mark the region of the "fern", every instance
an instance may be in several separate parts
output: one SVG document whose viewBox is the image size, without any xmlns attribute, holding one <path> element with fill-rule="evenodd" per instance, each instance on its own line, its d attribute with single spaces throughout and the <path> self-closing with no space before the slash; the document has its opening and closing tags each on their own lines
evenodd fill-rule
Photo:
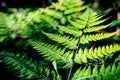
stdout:
<svg viewBox="0 0 120 80">
<path fill-rule="evenodd" d="M 55 61 L 58 67 L 59 66 L 60 67 L 62 64 L 64 68 L 70 68 L 70 71 L 68 76 L 68 80 L 70 79 L 71 75 L 71 71 L 75 64 L 94 64 L 94 62 L 102 61 L 101 62 L 102 65 L 103 63 L 105 58 L 109 57 L 115 53 L 120 50 L 120 45 L 116 43 L 117 44 L 112 44 L 95 47 L 85 47 L 84 49 L 84 45 L 86 45 L 86 43 L 94 42 L 102 40 L 107 39 L 115 35 L 118 31 L 107 33 L 99 32 L 99 30 L 107 28 L 111 23 L 106 25 L 101 24 L 107 20 L 108 19 L 101 19 L 103 16 L 100 15 L 88 7 L 87 8 L 81 15 L 76 14 L 73 14 L 78 16 L 79 17 L 75 17 L 72 19 L 68 17 L 64 20 L 68 20 L 67 24 L 64 25 L 59 23 L 56 27 L 59 28 L 57 29 L 63 33 L 61 34 L 43 32 L 43 31 L 41 32 L 47 36 L 47 37 L 56 42 L 59 43 L 65 47 L 66 48 L 58 48 L 57 45 L 52 44 L 47 44 L 40 41 L 30 41 L 30 43 L 34 48 L 35 49 L 42 54 L 45 58 L 46 59 L 53 62 Z M 85 68 L 79 69 L 77 71 L 74 75 L 72 79 L 72 80 L 91 79 L 107 79 L 109 78 L 105 76 L 112 75 L 110 76 L 117 74 L 117 75 L 119 74 L 118 69 L 119 71 L 119 66 L 116 67 L 114 63 L 113 65 L 106 67 L 103 65 L 99 69 L 96 65 L 93 69 L 89 66 L 85 66 Z M 68 8 L 68 12 L 66 12 L 67 15 L 69 14 L 73 15 L 72 13 L 76 12 L 78 10 L 76 9 L 75 11 L 73 10 L 71 11 L 70 12 Z M 44 16 L 45 14 L 48 16 L 53 16 L 50 12 L 50 14 L 44 12 Z M 115 68 L 116 70 L 111 72 L 110 68 Z M 68 5 L 69 3 L 65 4 L 63 5 Z M 106 71 L 101 71 L 103 69 Z M 116 77 L 115 77 L 112 79 L 116 79 Z M 56 18 L 56 21 L 59 17 L 59 15 L 58 18 Z M 64 7 L 63 12 L 65 8 L 66 7 Z M 53 18 L 57 17 L 58 16 L 56 16 Z M 76 6 L 74 5 L 73 5 L 74 7 Z M 51 7 L 53 8 L 52 5 Z M 99 72 L 100 70 L 100 74 Z M 54 5 L 55 7 L 55 4 Z"/>
<path fill-rule="evenodd" d="M 39 51 L 42 51 L 41 55 L 42 54 L 44 54 L 44 57 L 47 57 L 45 58 L 51 61 L 55 61 L 59 63 L 57 64 L 63 65 L 61 64 L 65 64 L 66 67 L 71 67 L 72 65 L 72 59 L 71 59 L 73 54 L 72 53 L 71 51 L 65 53 L 65 49 L 61 50 L 63 49 L 57 49 L 57 47 L 45 44 L 46 43 L 42 43 L 35 41 L 30 41 L 30 42 L 34 47 L 36 49 Z M 47 55 L 47 53 L 48 53 L 48 54 Z M 72 55 L 69 55 L 70 54 Z"/>
<path fill-rule="evenodd" d="M 86 28 L 89 27 L 87 28 L 94 27 L 97 25 L 99 25 L 99 24 L 104 22 L 104 21 L 108 19 L 99 20 L 103 17 L 99 17 L 98 14 L 91 9 L 87 8 L 87 9 L 82 15 L 81 14 L 77 20 L 73 21 L 70 20 L 69 22 L 74 26 L 80 29 Z M 97 26 L 97 27 L 98 27 L 99 26 Z M 101 27 L 101 29 L 102 29 L 102 28 Z"/>
<path fill-rule="evenodd" d="M 20 58 L 21 55 L 19 54 L 15 54 L 3 51 L 4 52 L 0 52 L 0 57 L 1 55 L 0 59 L 2 59 L 2 62 L 6 64 L 7 65 L 7 69 L 9 69 L 11 71 L 16 71 L 14 70 L 18 71 L 14 73 L 16 75 L 20 78 L 25 80 L 28 79 L 47 79 L 47 75 L 48 77 L 50 73 L 49 72 L 49 68 L 44 69 L 45 65 L 44 67 L 43 64 L 39 63 L 36 62 L 31 59 L 29 59 L 26 55 L 22 55 L 22 58 L 21 56 Z"/>
<path fill-rule="evenodd" d="M 100 46 L 93 49 L 92 47 L 89 49 L 85 48 L 84 50 L 80 48 L 79 51 L 79 53 L 77 54 L 75 54 L 75 62 L 82 64 L 80 63 L 84 62 L 82 63 L 87 63 L 88 61 L 88 59 L 92 59 L 93 60 L 97 59 L 102 58 L 107 55 L 111 55 L 110 54 L 120 50 L 120 45 L 116 44 L 111 45 L 113 44 L 109 45 L 103 46 L 100 47 Z"/>
<path fill-rule="evenodd" d="M 110 80 L 108 79 L 113 80 L 120 79 L 119 73 L 120 75 L 119 69 L 120 71 L 120 66 L 116 67 L 116 65 L 114 64 L 111 66 L 110 64 L 109 66 L 105 68 L 104 63 L 100 68 L 98 71 L 98 66 L 97 65 L 92 69 L 89 65 L 86 69 L 86 67 L 82 69 L 78 69 L 74 75 L 72 79 L 73 80 L 87 80 L 85 79 L 92 80 L 102 80 L 100 79 L 106 80 Z"/>
<path fill-rule="evenodd" d="M 81 38 L 80 43 L 85 44 L 85 43 L 89 43 L 91 41 L 95 41 L 100 40 L 114 36 L 117 32 L 114 32 L 110 33 L 101 33 L 93 34 L 83 35 Z"/>
<path fill-rule="evenodd" d="M 57 41 L 58 43 L 62 43 L 62 44 L 67 46 L 65 47 L 72 49 L 76 48 L 77 40 L 69 37 L 70 36 L 65 36 L 53 34 L 45 33 L 44 31 L 45 36 L 46 35 L 53 40 Z"/>
<path fill-rule="evenodd" d="M 82 35 L 82 31 L 74 30 L 71 29 L 64 26 L 58 26 L 58 28 L 66 33 L 70 34 L 76 37 L 78 37 Z"/>
<path fill-rule="evenodd" d="M 116 79 L 120 79 L 119 72 L 120 68 L 119 63 L 119 57 L 109 64 L 108 65 L 106 61 L 115 55 L 116 55 L 116 52 L 120 50 L 120 44 L 116 42 L 108 44 L 104 44 L 98 43 L 96 41 L 101 42 L 104 40 L 111 38 L 118 33 L 119 30 L 112 32 L 106 32 L 99 31 L 105 29 L 109 27 L 112 23 L 105 25 L 104 22 L 109 18 L 105 19 L 103 18 L 105 17 L 92 10 L 87 4 L 86 6 L 82 6 L 82 1 L 80 0 L 58 0 L 58 2 L 56 3 L 52 3 L 52 5 L 46 8 L 41 8 L 36 11 L 31 12 L 27 14 L 27 12 L 21 12 L 11 15 L 4 19 L 7 21 L 4 23 L 6 27 L 2 25 L 0 25 L 0 37 L 2 42 L 5 39 L 7 34 L 9 32 L 9 36 L 13 38 L 12 43 L 18 37 L 20 37 L 19 42 L 20 43 L 25 40 L 26 44 L 31 44 L 33 48 L 41 54 L 45 59 L 46 60 L 41 60 L 37 62 L 30 58 L 26 55 L 15 54 L 3 51 L 4 52 L 0 52 L 0 60 L 4 63 L 5 63 L 8 69 L 14 71 L 16 71 L 15 75 L 17 75 L 20 79 L 24 79 L 24 80 L 28 79 L 53 80 L 59 80 L 64 79 L 64 77 L 68 80 L 84 80 L 88 79 L 93 80 L 98 80 L 102 79 L 105 80 L 112 79 L 112 80 Z M 65 70 L 66 70 L 64 74 L 60 73 Z M 49 67 L 47 63 L 51 64 Z M 7 32 L 7 28 L 8 29 L 10 30 Z M 45 61 L 46 62 L 41 62 L 41 61 Z M 18 46 L 20 45 L 16 43 Z M 29 48 L 27 48 L 28 50 L 29 52 Z M 77 68 L 80 67 L 79 69 Z"/>
</svg>

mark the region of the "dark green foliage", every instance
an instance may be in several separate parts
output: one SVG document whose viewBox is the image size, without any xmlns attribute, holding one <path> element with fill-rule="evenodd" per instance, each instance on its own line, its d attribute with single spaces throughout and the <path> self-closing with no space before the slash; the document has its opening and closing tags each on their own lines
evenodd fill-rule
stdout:
<svg viewBox="0 0 120 80">
<path fill-rule="evenodd" d="M 37 62 L 32 60 L 32 58 L 28 58 L 27 55 L 23 55 L 10 53 L 3 51 L 4 52 L 0 52 L 0 57 L 1 55 L 0 60 L 2 57 L 2 61 L 1 62 L 5 63 L 7 67 L 7 69 L 9 69 L 11 71 L 15 71 L 14 75 L 15 74 L 18 78 L 19 77 L 24 80 L 29 79 L 35 79 L 46 80 L 50 78 L 49 74 L 55 75 L 55 73 L 53 70 L 51 74 L 49 67 L 47 67 L 47 64 L 44 64 L 46 63 L 41 61 Z"/>
</svg>

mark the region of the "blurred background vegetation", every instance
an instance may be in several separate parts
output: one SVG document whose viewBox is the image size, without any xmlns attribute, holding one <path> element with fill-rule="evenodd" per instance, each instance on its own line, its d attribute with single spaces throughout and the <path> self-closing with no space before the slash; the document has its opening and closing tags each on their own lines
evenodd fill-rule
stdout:
<svg viewBox="0 0 120 80">
<path fill-rule="evenodd" d="M 114 21 L 115 24 L 119 25 L 119 21 L 117 21 L 118 20 L 120 20 L 120 0 L 81 0 L 84 1 L 84 5 L 88 5 L 87 4 L 91 6 L 93 9 L 102 14 L 105 14 L 107 18 L 108 17 L 112 17 L 109 19 L 111 21 L 116 20 L 116 21 Z M 41 7 L 45 7 L 49 6 L 52 2 L 57 2 L 57 0 L 39 0 L 41 1 L 37 0 L 32 1 L 34 0 L 23 0 L 25 1 L 17 0 L 16 1 L 10 0 L 1 0 L 0 3 L 0 11 L 9 13 L 10 11 L 11 13 L 11 9 L 11 8 L 15 8 L 13 9 L 12 10 L 16 11 L 14 10 L 20 8 L 27 9 L 25 8 L 29 8 L 29 10 L 35 10 Z"/>
</svg>

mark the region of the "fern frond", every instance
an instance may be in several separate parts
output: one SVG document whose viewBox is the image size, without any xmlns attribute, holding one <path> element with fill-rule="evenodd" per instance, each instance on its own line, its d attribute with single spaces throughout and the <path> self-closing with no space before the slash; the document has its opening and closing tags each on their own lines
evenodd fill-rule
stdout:
<svg viewBox="0 0 120 80">
<path fill-rule="evenodd" d="M 75 54 L 75 62 L 79 63 L 79 64 L 83 63 L 87 63 L 88 61 L 88 59 L 92 59 L 93 60 L 102 58 L 106 56 L 110 56 L 109 55 L 120 50 L 120 45 L 118 44 L 110 44 L 112 45 L 101 46 L 100 48 L 100 46 L 93 49 L 92 46 L 90 49 L 84 48 L 86 49 L 81 49 L 80 47 L 79 52 L 78 54 Z"/>
<path fill-rule="evenodd" d="M 80 43 L 82 44 L 89 43 L 91 41 L 95 41 L 100 40 L 114 36 L 117 32 L 118 31 L 114 32 L 108 33 L 103 33 L 91 34 L 83 35 L 81 38 Z"/>
<path fill-rule="evenodd" d="M 72 65 L 72 59 L 71 59 L 73 55 L 73 52 L 69 51 L 65 53 L 65 49 L 57 49 L 57 47 L 52 45 L 48 45 L 48 44 L 36 41 L 30 41 L 30 43 L 33 47 L 34 48 L 39 52 L 42 52 L 39 54 L 43 54 L 44 57 L 48 60 L 52 61 L 56 61 L 58 64 L 59 65 L 64 65 L 64 67 L 71 67 Z"/>
<path fill-rule="evenodd" d="M 69 21 L 73 26 L 78 28 L 81 29 L 88 28 L 86 27 L 90 28 L 100 24 L 107 20 L 108 19 L 104 19 L 100 20 L 103 16 L 100 16 L 99 18 L 98 14 L 99 13 L 97 13 L 91 9 L 90 8 L 86 8 L 88 9 L 81 15 L 80 15 L 79 19 L 78 19 L 74 21 L 69 20 Z M 103 28 L 103 26 L 99 29 L 105 28 L 107 27 L 105 25 Z M 96 29 L 98 30 L 99 28 Z M 91 28 L 91 30 L 92 30 L 92 29 Z"/>
<path fill-rule="evenodd" d="M 45 35 L 54 41 L 57 41 L 58 43 L 62 43 L 62 45 L 66 45 L 64 46 L 70 49 L 74 49 L 78 46 L 76 46 L 77 42 L 77 40 L 69 37 L 70 36 L 65 36 L 54 34 L 47 33 L 43 32 Z"/>
<path fill-rule="evenodd" d="M 104 17 L 102 16 L 100 17 L 98 16 L 99 14 L 88 7 L 86 11 L 79 17 L 80 19 L 80 21 L 82 21 L 86 27 L 91 27 L 99 24 L 102 23 L 108 19 L 101 19 L 100 21 L 100 18 Z"/>
<path fill-rule="evenodd" d="M 8 69 L 11 71 L 17 70 L 18 71 L 14 73 L 14 74 L 23 79 L 33 79 L 42 78 L 40 79 L 47 77 L 45 76 L 43 70 L 44 72 L 44 67 L 39 64 L 31 59 L 29 59 L 25 56 L 27 55 L 25 55 L 21 57 L 20 58 L 20 54 L 15 54 L 7 52 L 0 52 L 1 59 L 0 57 L 1 60 L 2 58 L 2 62 L 6 64 Z"/>
<path fill-rule="evenodd" d="M 64 4 L 67 8 L 64 12 L 65 16 L 66 15 L 73 13 L 79 12 L 85 9 L 87 6 L 81 6 L 83 2 L 79 0 L 74 0 L 68 1 L 66 0 L 66 4 L 64 0 L 63 6 Z"/>
<path fill-rule="evenodd" d="M 72 35 L 78 37 L 82 35 L 82 31 L 73 30 L 63 26 L 58 26 L 60 30 L 64 31 L 64 32 Z"/>
<path fill-rule="evenodd" d="M 109 65 L 109 66 L 105 68 L 104 63 L 100 68 L 100 70 L 97 65 L 92 69 L 90 66 L 86 68 L 86 67 L 82 69 L 78 69 L 72 78 L 72 80 L 87 80 L 85 79 L 90 80 L 113 80 L 120 79 L 120 75 L 119 77 L 120 71 L 120 65 L 116 67 L 116 65 L 115 64 L 111 65 Z"/>
</svg>

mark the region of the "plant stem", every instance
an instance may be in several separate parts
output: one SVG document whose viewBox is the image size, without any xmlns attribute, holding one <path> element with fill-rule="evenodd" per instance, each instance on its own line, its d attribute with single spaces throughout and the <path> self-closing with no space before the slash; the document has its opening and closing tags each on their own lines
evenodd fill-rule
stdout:
<svg viewBox="0 0 120 80">
<path fill-rule="evenodd" d="M 70 68 L 69 74 L 67 80 L 70 80 L 70 78 L 73 66 Z"/>
<path fill-rule="evenodd" d="M 77 45 L 77 50 L 76 48 L 74 52 L 76 53 L 73 53 L 72 61 L 74 65 L 75 54 L 77 54 L 79 50 L 80 44 L 79 45 L 80 39 L 81 36 L 80 36 L 76 45 Z M 73 64 L 72 67 L 70 69 L 69 74 L 67 80 L 70 80 L 71 72 L 72 72 Z"/>
</svg>

